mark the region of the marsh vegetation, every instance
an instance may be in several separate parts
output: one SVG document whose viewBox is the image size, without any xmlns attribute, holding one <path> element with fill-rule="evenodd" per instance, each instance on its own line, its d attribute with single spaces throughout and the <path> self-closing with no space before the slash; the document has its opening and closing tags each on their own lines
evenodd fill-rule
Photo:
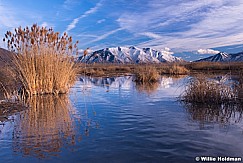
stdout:
<svg viewBox="0 0 243 163">
<path fill-rule="evenodd" d="M 4 40 L 7 44 L 9 50 L 13 52 L 14 54 L 12 62 L 13 66 L 11 70 L 17 77 L 21 85 L 18 91 L 24 96 L 28 96 L 44 94 L 55 94 L 66 93 L 75 80 L 76 72 L 75 65 L 71 56 L 73 54 L 73 50 L 76 50 L 77 46 L 76 44 L 73 44 L 72 37 L 69 37 L 65 32 L 63 36 L 59 36 L 59 32 L 54 32 L 52 28 L 48 29 L 44 27 L 40 27 L 35 24 L 31 27 L 27 27 L 23 29 L 20 27 L 15 29 L 15 32 L 7 31 Z"/>
<path fill-rule="evenodd" d="M 241 103 L 242 99 L 242 73 L 241 73 L 233 80 L 231 80 L 232 76 L 228 76 L 228 75 L 223 76 L 218 80 L 210 78 L 204 75 L 197 75 L 190 79 L 186 87 L 186 89 L 182 96 L 181 95 L 181 100 L 188 103 L 196 103 L 219 104 Z"/>
</svg>

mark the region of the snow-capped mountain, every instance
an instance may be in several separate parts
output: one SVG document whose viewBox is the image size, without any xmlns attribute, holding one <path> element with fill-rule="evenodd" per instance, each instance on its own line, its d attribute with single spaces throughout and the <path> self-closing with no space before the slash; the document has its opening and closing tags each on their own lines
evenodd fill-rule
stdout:
<svg viewBox="0 0 243 163">
<path fill-rule="evenodd" d="M 205 61 L 212 62 L 234 62 L 243 61 L 243 52 L 238 53 L 234 54 L 228 54 L 224 52 L 221 52 L 217 54 L 209 57 L 205 58 L 195 61 L 196 62 L 201 62 Z"/>
<path fill-rule="evenodd" d="M 235 62 L 239 61 L 243 61 L 243 52 L 238 52 L 240 53 L 232 54 L 231 55 L 230 61 L 237 61 Z"/>
<path fill-rule="evenodd" d="M 84 57 L 84 56 L 79 57 L 79 61 L 89 63 L 150 63 L 171 62 L 179 62 L 183 61 L 182 59 L 178 57 L 172 56 L 173 53 L 168 51 L 162 50 L 160 51 L 149 48 L 139 48 L 132 46 L 130 47 L 123 47 L 107 48 L 92 52 Z"/>
<path fill-rule="evenodd" d="M 229 58 L 229 54 L 222 52 L 221 52 L 217 54 L 209 57 L 198 60 L 196 62 L 206 61 L 211 62 L 221 62 L 225 61 Z"/>
</svg>

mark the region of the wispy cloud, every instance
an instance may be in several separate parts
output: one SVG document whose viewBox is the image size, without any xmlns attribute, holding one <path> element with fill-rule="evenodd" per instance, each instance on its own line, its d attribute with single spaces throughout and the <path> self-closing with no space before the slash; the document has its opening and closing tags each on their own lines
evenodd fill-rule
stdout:
<svg viewBox="0 0 243 163">
<path fill-rule="evenodd" d="M 106 19 L 101 19 L 97 21 L 97 25 L 98 24 L 102 23 L 106 21 Z"/>
<path fill-rule="evenodd" d="M 105 39 L 111 35 L 114 34 L 119 31 L 123 30 L 123 28 L 119 28 L 112 30 L 102 35 L 98 36 L 96 36 L 98 37 L 90 41 L 83 44 L 83 46 L 86 45 L 96 42 L 100 41 L 101 40 Z"/>
<path fill-rule="evenodd" d="M 73 7 L 78 4 L 79 1 L 77 0 L 65 0 L 62 6 L 64 9 L 71 10 L 72 8 Z"/>
<path fill-rule="evenodd" d="M 0 3 L 0 18 L 1 16 L 0 22 L 1 26 L 4 26 L 8 28 L 13 28 L 20 25 L 20 22 L 17 18 L 16 20 L 16 15 L 14 11 L 13 13 L 13 10 L 4 6 L 5 5 Z"/>
<path fill-rule="evenodd" d="M 96 13 L 94 12 L 98 12 L 97 11 L 102 5 L 102 1 L 101 1 L 94 6 L 96 7 L 91 8 L 83 14 L 80 16 L 74 19 L 73 20 L 67 27 L 65 31 L 68 32 L 76 27 L 76 26 L 80 19 L 84 18 L 90 15 L 91 14 Z"/>
<path fill-rule="evenodd" d="M 152 40 L 139 43 L 137 44 L 141 46 L 153 46 L 159 48 L 166 46 L 179 49 L 196 50 L 202 48 L 204 49 L 235 44 L 243 43 L 243 28 L 242 24 L 243 18 L 243 2 L 240 0 L 222 0 L 206 1 L 196 0 L 192 1 L 190 0 L 182 1 L 177 4 L 171 2 L 163 3 L 159 0 L 153 0 L 148 3 L 148 8 L 139 13 L 133 12 L 124 12 L 117 20 L 120 26 L 135 35 L 142 34 L 148 37 L 152 38 Z M 151 31 L 153 32 L 146 32 Z"/>
<path fill-rule="evenodd" d="M 78 34 L 77 36 L 82 38 L 86 37 L 84 38 L 97 38 L 99 36 L 92 34 L 80 33 L 82 34 Z"/>
<path fill-rule="evenodd" d="M 23 26 L 29 20 L 26 20 L 26 22 L 24 22 L 20 19 L 18 15 L 12 7 L 5 4 L 0 1 L 0 25 L 1 23 L 0 32 L 1 30 L 0 37 L 0 47 L 2 47 L 6 48 L 6 44 L 2 41 L 2 39 L 4 36 L 5 32 L 11 30 L 9 31 L 14 31 L 15 28 L 20 26 L 21 25 Z"/>
<path fill-rule="evenodd" d="M 140 35 L 143 35 L 153 39 L 159 39 L 162 37 L 160 35 L 155 33 L 149 32 L 142 32 L 144 33 L 140 33 Z"/>
<path fill-rule="evenodd" d="M 75 25 L 80 21 L 78 20 L 82 18 L 81 17 L 77 17 L 79 18 L 76 18 L 68 25 L 66 30 L 64 31 L 68 32 L 77 26 Z"/>
<path fill-rule="evenodd" d="M 200 54 L 218 54 L 220 51 L 215 50 L 211 49 L 201 49 L 197 50 L 197 53 Z"/>
</svg>

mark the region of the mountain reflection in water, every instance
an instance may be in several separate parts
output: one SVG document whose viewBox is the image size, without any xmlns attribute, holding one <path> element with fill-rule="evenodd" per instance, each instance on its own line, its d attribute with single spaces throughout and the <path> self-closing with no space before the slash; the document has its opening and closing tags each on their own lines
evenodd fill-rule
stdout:
<svg viewBox="0 0 243 163">
<path fill-rule="evenodd" d="M 161 76 L 160 80 L 157 82 L 152 83 L 148 83 L 140 84 L 142 83 L 137 83 L 133 80 L 135 79 L 134 76 L 130 76 L 110 77 L 86 77 L 82 76 L 84 77 L 80 77 L 80 81 L 84 86 L 89 87 L 96 86 L 101 87 L 105 87 L 109 92 L 109 89 L 115 89 L 120 88 L 127 89 L 131 89 L 135 88 L 136 89 L 140 92 L 144 92 L 150 94 L 158 90 L 159 89 L 168 89 L 173 85 L 174 85 L 176 80 L 182 79 L 186 76 L 172 76 L 174 77 Z"/>
</svg>

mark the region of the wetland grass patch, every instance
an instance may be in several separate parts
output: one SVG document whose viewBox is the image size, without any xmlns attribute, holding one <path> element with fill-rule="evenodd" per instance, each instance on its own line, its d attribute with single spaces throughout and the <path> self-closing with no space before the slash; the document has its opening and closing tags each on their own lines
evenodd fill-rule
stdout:
<svg viewBox="0 0 243 163">
<path fill-rule="evenodd" d="M 223 82 L 208 78 L 206 76 L 200 75 L 199 76 L 193 77 L 189 82 L 184 93 L 183 94 L 181 98 L 184 102 L 189 103 L 193 103 L 220 104 L 224 104 L 235 103 L 239 102 L 239 86 L 240 86 L 238 82 L 224 81 Z"/>
<path fill-rule="evenodd" d="M 139 66 L 141 67 L 138 67 L 135 73 L 135 81 L 138 83 L 154 83 L 159 81 L 160 77 L 160 75 L 155 67 L 151 66 L 143 66 L 145 67 Z"/>
<path fill-rule="evenodd" d="M 40 27 L 35 24 L 30 28 L 27 27 L 23 29 L 20 27 L 15 29 L 15 33 L 8 31 L 5 35 L 4 41 L 7 43 L 9 50 L 13 51 L 15 54 L 13 61 L 14 68 L 14 72 L 18 78 L 21 83 L 21 87 L 19 91 L 22 95 L 27 96 L 46 94 L 58 94 L 67 93 L 71 85 L 74 83 L 76 75 L 76 67 L 72 55 L 75 49 L 77 51 L 77 41 L 74 45 L 72 42 L 72 37 L 69 37 L 65 32 L 63 36 L 59 36 L 59 32 L 54 32 L 52 28 L 48 29 L 44 27 Z"/>
</svg>

